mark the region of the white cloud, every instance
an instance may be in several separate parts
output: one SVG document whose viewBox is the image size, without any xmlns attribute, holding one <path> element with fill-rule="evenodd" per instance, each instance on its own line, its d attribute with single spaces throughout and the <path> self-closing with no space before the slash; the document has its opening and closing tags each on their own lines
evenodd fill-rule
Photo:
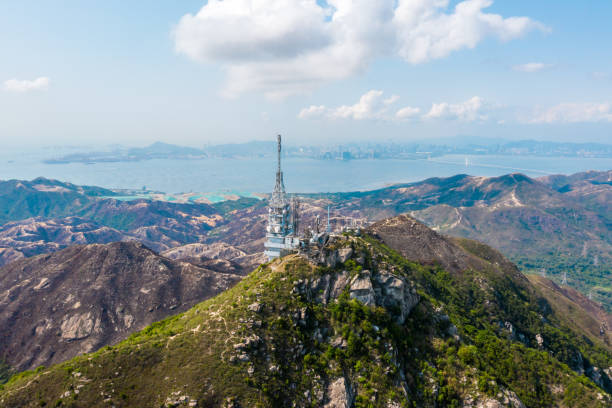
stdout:
<svg viewBox="0 0 612 408">
<path fill-rule="evenodd" d="M 517 65 L 512 68 L 516 71 L 530 73 L 536 72 L 552 67 L 552 65 L 539 62 L 531 62 L 526 64 L 518 65 Z"/>
<path fill-rule="evenodd" d="M 415 117 L 421 112 L 420 108 L 407 106 L 398 110 L 395 115 L 397 119 L 407 119 Z"/>
<path fill-rule="evenodd" d="M 371 90 L 360 97 L 359 101 L 352 105 L 344 105 L 333 108 L 329 108 L 323 105 L 313 105 L 307 108 L 302 109 L 298 115 L 299 119 L 308 119 L 324 117 L 331 119 L 352 119 L 356 120 L 375 119 L 389 120 L 393 117 L 388 113 L 392 107 L 398 100 L 400 96 L 394 95 L 388 98 L 383 98 L 383 91 L 377 90 Z"/>
<path fill-rule="evenodd" d="M 485 120 L 488 118 L 484 111 L 485 111 L 485 106 L 482 98 L 475 96 L 464 102 L 456 104 L 451 104 L 446 102 L 440 103 L 434 103 L 428 113 L 422 116 L 423 118 L 428 120 L 435 119 L 451 119 L 469 122 L 480 120 Z"/>
<path fill-rule="evenodd" d="M 345 78 L 365 70 L 374 59 L 384 56 L 399 56 L 414 64 L 444 57 L 457 50 L 474 47 L 485 38 L 494 37 L 506 41 L 519 37 L 534 29 L 546 30 L 543 25 L 526 17 L 505 17 L 482 11 L 492 4 L 492 0 L 463 0 L 450 10 L 448 0 L 328 0 L 322 3 L 315 0 L 209 0 L 195 15 L 189 14 L 182 17 L 173 33 L 176 50 L 192 59 L 206 63 L 220 64 L 226 72 L 228 78 L 223 92 L 230 97 L 249 91 L 263 91 L 268 97 L 277 98 L 307 91 L 324 82 Z"/>
<path fill-rule="evenodd" d="M 17 92 L 26 92 L 40 90 L 46 90 L 50 82 L 49 78 L 45 77 L 40 77 L 33 80 L 25 80 L 11 79 L 4 82 L 4 88 L 6 91 Z"/>
<path fill-rule="evenodd" d="M 314 118 L 321 117 L 325 115 L 327 111 L 327 108 L 323 105 L 317 106 L 313 105 L 311 106 L 303 109 L 299 112 L 298 117 L 298 118 L 303 119 L 309 119 Z"/>
<path fill-rule="evenodd" d="M 370 119 L 390 121 L 413 119 L 419 117 L 421 108 L 408 106 L 401 108 L 393 113 L 393 106 L 400 98 L 395 95 L 387 99 L 383 98 L 383 91 L 377 90 L 371 90 L 361 96 L 358 102 L 352 105 L 344 105 L 332 108 L 322 105 L 313 105 L 303 109 L 298 113 L 298 118 L 305 119 L 325 118 L 330 119 L 346 119 L 363 120 Z M 440 103 L 434 103 L 428 112 L 420 116 L 424 120 L 432 120 L 439 119 L 456 120 L 468 122 L 483 121 L 488 119 L 487 113 L 493 110 L 495 106 L 485 103 L 482 98 L 475 96 L 463 103 L 451 104 L 446 102 Z"/>
<path fill-rule="evenodd" d="M 576 123 L 599 122 L 612 122 L 612 107 L 610 103 L 562 103 L 544 110 L 538 111 L 529 122 L 534 123 L 543 123 L 547 124 L 562 123 Z"/>
<path fill-rule="evenodd" d="M 387 100 L 382 100 L 383 91 L 372 90 L 361 96 L 360 100 L 355 104 L 350 106 L 344 105 L 335 109 L 330 112 L 330 116 L 334 118 L 339 118 L 346 119 L 350 118 L 359 120 L 381 118 L 385 113 L 390 103 L 393 103 L 392 98 Z"/>
<path fill-rule="evenodd" d="M 444 11 L 449 5 L 449 0 L 400 0 L 393 19 L 397 32 L 397 41 L 399 48 L 399 55 L 412 63 L 420 63 L 447 56 L 452 52 L 467 48 L 473 48 L 486 37 L 496 37 L 504 42 L 517 38 L 534 29 L 549 31 L 544 25 L 525 17 L 514 17 L 504 18 L 500 15 L 482 12 L 493 4 L 493 0 L 466 0 L 458 3 L 451 14 Z"/>
</svg>

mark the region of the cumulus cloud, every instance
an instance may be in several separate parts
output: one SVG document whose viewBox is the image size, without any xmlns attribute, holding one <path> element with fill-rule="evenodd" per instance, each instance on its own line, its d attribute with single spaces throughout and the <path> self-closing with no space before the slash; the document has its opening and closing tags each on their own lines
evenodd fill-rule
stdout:
<svg viewBox="0 0 612 408">
<path fill-rule="evenodd" d="M 412 107 L 408 106 L 398 110 L 395 115 L 397 119 L 407 119 L 415 117 L 421 112 L 421 109 L 417 107 Z"/>
<path fill-rule="evenodd" d="M 536 72 L 549 68 L 553 65 L 539 62 L 532 62 L 528 63 L 514 66 L 513 69 L 516 71 L 529 73 Z"/>
<path fill-rule="evenodd" d="M 418 107 L 406 106 L 399 109 L 394 107 L 400 96 L 395 95 L 389 98 L 384 98 L 383 91 L 377 90 L 371 90 L 360 97 L 359 101 L 352 105 L 344 105 L 332 108 L 324 105 L 312 105 L 301 110 L 297 117 L 301 119 L 325 118 L 329 119 L 378 120 L 393 121 L 413 119 L 432 120 L 456 120 L 468 122 L 483 121 L 488 119 L 487 113 L 493 110 L 494 106 L 485 103 L 481 97 L 475 96 L 464 102 L 453 104 L 446 102 L 432 104 L 430 110 L 421 115 L 422 110 Z"/>
<path fill-rule="evenodd" d="M 49 78 L 45 77 L 40 77 L 33 80 L 28 80 L 10 79 L 4 82 L 4 88 L 6 91 L 17 92 L 25 92 L 41 90 L 46 90 L 48 87 L 50 82 Z"/>
<path fill-rule="evenodd" d="M 479 120 L 482 121 L 488 118 L 484 111 L 485 111 L 485 105 L 482 98 L 477 96 L 475 96 L 464 102 L 456 104 L 451 104 L 446 102 L 440 103 L 434 103 L 428 113 L 427 113 L 422 117 L 427 120 L 436 119 L 453 119 L 467 122 L 471 122 Z"/>
<path fill-rule="evenodd" d="M 532 123 L 543 123 L 547 124 L 564 123 L 612 122 L 612 107 L 610 103 L 562 103 L 544 110 L 538 111 L 530 121 Z"/>
<path fill-rule="evenodd" d="M 327 108 L 323 105 L 321 105 L 317 106 L 313 105 L 311 106 L 303 109 L 299 112 L 298 117 L 298 118 L 303 119 L 309 119 L 314 118 L 321 117 L 325 115 L 327 111 Z"/>
<path fill-rule="evenodd" d="M 534 29 L 546 30 L 545 26 L 527 17 L 505 17 L 483 11 L 492 4 L 492 0 L 463 0 L 450 9 L 448 0 L 303 0 L 210 0 L 196 13 L 183 16 L 173 32 L 176 50 L 192 59 L 206 63 L 220 64 L 227 73 L 227 81 L 224 91 L 229 97 L 250 91 L 263 91 L 267 96 L 280 98 L 288 95 L 307 91 L 324 82 L 345 78 L 365 70 L 375 58 L 387 56 L 399 56 L 410 63 L 416 64 L 447 56 L 454 51 L 474 47 L 485 38 L 494 37 L 506 41 L 519 37 Z"/>
<path fill-rule="evenodd" d="M 383 98 L 383 91 L 377 90 L 371 90 L 361 96 L 358 102 L 352 105 L 344 105 L 333 108 L 329 108 L 323 105 L 313 105 L 307 108 L 302 109 L 298 115 L 299 119 L 308 119 L 324 117 L 332 119 L 353 119 L 357 120 L 372 119 L 390 119 L 389 111 L 391 107 L 400 97 L 394 95 L 388 98 Z"/>
</svg>

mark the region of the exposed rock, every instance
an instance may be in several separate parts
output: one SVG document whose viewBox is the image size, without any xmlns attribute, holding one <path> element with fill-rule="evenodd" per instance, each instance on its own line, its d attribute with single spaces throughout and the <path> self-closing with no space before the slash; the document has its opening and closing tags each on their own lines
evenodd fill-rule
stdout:
<svg viewBox="0 0 612 408">
<path fill-rule="evenodd" d="M 511 322 L 506 321 L 505 323 L 504 321 L 504 326 L 508 331 L 510 335 L 510 338 L 514 340 L 515 338 L 516 340 L 516 334 L 515 329 Z"/>
<path fill-rule="evenodd" d="M 350 275 L 347 271 L 343 271 L 336 275 L 336 279 L 334 283 L 333 287 L 330 292 L 330 298 L 334 299 L 339 297 L 349 283 L 349 279 Z"/>
<path fill-rule="evenodd" d="M 330 292 L 332 291 L 332 287 L 331 283 L 332 275 L 330 274 L 326 274 L 312 282 L 311 287 L 313 294 L 314 299 L 320 303 L 327 304 L 330 298 Z M 331 298 L 335 298 L 332 295 Z"/>
<path fill-rule="evenodd" d="M 535 336 L 538 347 L 542 348 L 544 344 L 544 340 L 541 334 L 539 333 Z"/>
<path fill-rule="evenodd" d="M 90 335 L 94 327 L 94 320 L 90 311 L 89 313 L 72 315 L 64 320 L 61 325 L 61 338 L 68 341 L 82 339 Z"/>
<path fill-rule="evenodd" d="M 235 344 L 233 348 L 237 351 L 244 351 L 251 350 L 258 347 L 262 342 L 262 339 L 258 336 L 255 334 L 251 334 L 253 335 L 248 336 L 243 342 Z"/>
<path fill-rule="evenodd" d="M 171 394 L 171 396 L 167 397 L 164 406 L 166 408 L 173 408 L 183 406 L 193 407 L 197 406 L 197 400 L 191 398 L 187 395 L 182 395 L 181 391 L 176 391 Z"/>
<path fill-rule="evenodd" d="M 328 401 L 324 408 L 348 408 L 352 407 L 354 395 L 351 385 L 343 376 L 330 383 L 327 390 L 327 399 Z"/>
<path fill-rule="evenodd" d="M 382 306 L 388 309 L 397 308 L 400 310 L 400 314 L 396 318 L 398 324 L 403 324 L 410 312 L 419 301 L 419 297 L 413 284 L 403 277 L 394 275 L 386 271 L 382 271 L 375 276 L 375 280 L 383 292 L 378 296 L 377 303 Z"/>
<path fill-rule="evenodd" d="M 251 304 L 246 308 L 251 311 L 257 313 L 261 312 L 263 308 L 263 307 L 260 302 L 256 302 Z"/>
<path fill-rule="evenodd" d="M 353 252 L 352 248 L 348 247 L 345 247 L 338 250 L 338 255 L 337 259 L 339 263 L 344 263 L 352 256 Z"/>
<path fill-rule="evenodd" d="M 241 277 L 212 271 L 162 257 L 139 243 L 124 243 L 78 245 L 56 252 L 18 260 L 0 269 L 0 358 L 18 370 L 31 369 L 41 365 L 50 365 L 122 340 L 134 332 L 156 321 L 185 310 L 233 285 Z"/>
<path fill-rule="evenodd" d="M 475 408 L 508 408 L 506 407 L 515 408 L 527 408 L 513 391 L 506 390 L 502 390 L 495 398 L 486 398 L 476 403 L 472 401 L 464 401 L 464 408 L 472 407 Z"/>
<path fill-rule="evenodd" d="M 403 277 L 386 271 L 382 271 L 373 275 L 370 271 L 366 270 L 359 273 L 349 280 L 350 274 L 346 271 L 334 274 L 325 274 L 313 281 L 301 280 L 296 282 L 293 291 L 309 299 L 325 304 L 338 298 L 347 286 L 350 297 L 368 306 L 381 306 L 398 313 L 396 317 L 397 324 L 403 324 L 406 318 L 420 299 L 413 284 Z"/>
<path fill-rule="evenodd" d="M 331 346 L 342 349 L 345 349 L 347 346 L 347 341 L 343 338 L 341 336 L 335 338 L 330 342 Z"/>
<path fill-rule="evenodd" d="M 369 271 L 363 271 L 353 278 L 350 284 L 350 297 L 356 299 L 366 305 L 371 306 L 376 305 L 376 298 L 373 287 L 371 279 L 371 275 Z"/>
</svg>

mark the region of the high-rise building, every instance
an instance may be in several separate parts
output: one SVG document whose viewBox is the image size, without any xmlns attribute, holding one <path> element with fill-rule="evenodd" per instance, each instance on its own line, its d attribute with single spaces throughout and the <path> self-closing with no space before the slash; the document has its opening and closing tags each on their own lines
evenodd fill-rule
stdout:
<svg viewBox="0 0 612 408">
<path fill-rule="evenodd" d="M 277 135 L 277 162 L 276 181 L 273 193 L 270 198 L 268 212 L 268 224 L 266 230 L 265 255 L 271 260 L 286 255 L 299 247 L 298 226 L 298 204 L 297 200 L 289 200 L 286 194 L 281 166 L 281 136 Z"/>
</svg>

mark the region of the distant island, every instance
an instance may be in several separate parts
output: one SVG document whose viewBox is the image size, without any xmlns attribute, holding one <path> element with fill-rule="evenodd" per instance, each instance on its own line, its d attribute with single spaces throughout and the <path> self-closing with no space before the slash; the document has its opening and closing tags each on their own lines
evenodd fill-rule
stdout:
<svg viewBox="0 0 612 408">
<path fill-rule="evenodd" d="M 467 142 L 463 144 L 427 143 L 420 142 L 404 143 L 353 143 L 324 146 L 287 146 L 285 153 L 286 158 L 302 158 L 320 160 L 361 160 L 368 159 L 385 160 L 389 159 L 412 160 L 427 159 L 452 154 L 479 155 L 502 155 L 525 156 L 612 158 L 612 145 L 592 143 L 565 143 L 529 140 L 496 142 L 488 140 L 478 142 Z M 265 141 L 254 141 L 246 143 L 213 145 L 202 148 L 187 147 L 158 142 L 146 147 L 138 148 L 119 147 L 106 151 L 76 153 L 43 160 L 47 164 L 85 163 L 90 164 L 108 162 L 128 162 L 158 159 L 199 160 L 217 158 L 247 159 L 272 157 L 275 151 L 274 143 Z"/>
</svg>

